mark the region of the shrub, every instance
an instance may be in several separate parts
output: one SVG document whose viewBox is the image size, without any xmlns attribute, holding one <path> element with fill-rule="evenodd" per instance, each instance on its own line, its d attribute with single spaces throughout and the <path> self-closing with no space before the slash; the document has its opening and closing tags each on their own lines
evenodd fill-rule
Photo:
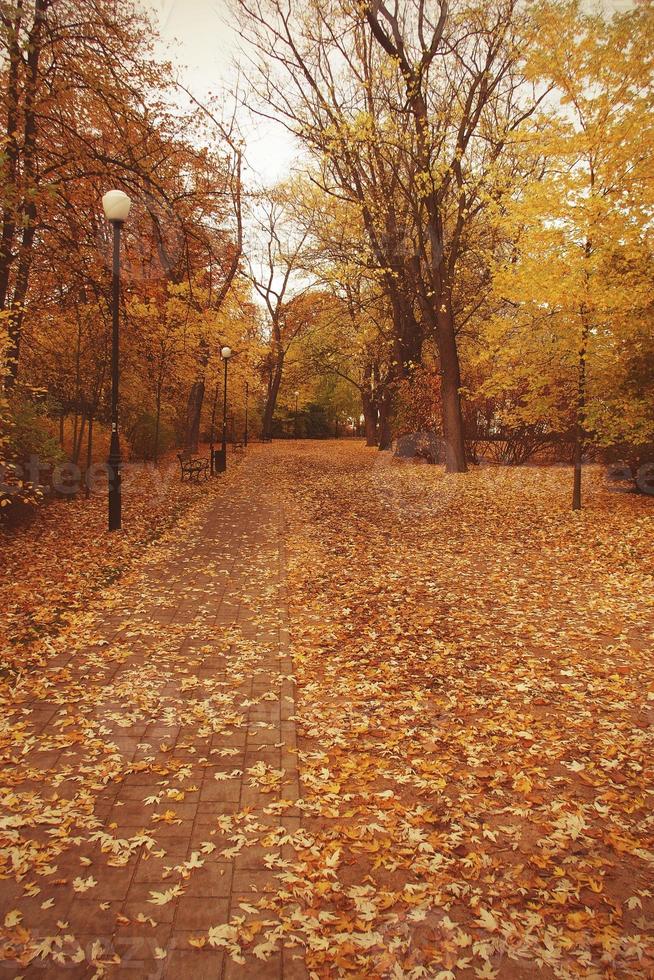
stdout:
<svg viewBox="0 0 654 980">
<path fill-rule="evenodd" d="M 30 456 L 37 456 L 41 466 L 55 465 L 63 460 L 64 454 L 57 440 L 52 433 L 48 416 L 48 403 L 44 401 L 36 401 L 30 393 L 18 392 L 9 399 L 10 422 L 9 439 L 9 457 L 19 463 L 29 460 Z"/>
<path fill-rule="evenodd" d="M 316 403 L 311 403 L 307 405 L 303 414 L 303 421 L 304 427 L 307 437 L 312 438 L 328 438 L 333 434 L 333 430 L 324 407 Z"/>
<path fill-rule="evenodd" d="M 440 375 L 434 363 L 426 363 L 415 367 L 410 376 L 395 383 L 393 431 L 396 436 L 425 432 L 438 434 L 441 428 Z"/>
<path fill-rule="evenodd" d="M 46 401 L 37 401 L 33 392 L 21 390 L 0 399 L 0 505 L 4 522 L 23 519 L 31 508 L 42 501 L 43 494 L 38 484 L 24 478 L 25 468 L 36 458 L 37 467 L 43 468 L 54 465 L 63 459 L 63 453 L 57 441 L 51 434 Z M 28 472 L 32 472 L 35 467 L 29 466 Z"/>
<path fill-rule="evenodd" d="M 139 415 L 129 431 L 128 436 L 133 456 L 142 459 L 153 459 L 155 454 L 156 422 L 156 416 L 152 413 L 144 412 Z M 157 454 L 159 458 L 175 444 L 175 433 L 173 427 L 161 417 L 159 426 Z"/>
</svg>

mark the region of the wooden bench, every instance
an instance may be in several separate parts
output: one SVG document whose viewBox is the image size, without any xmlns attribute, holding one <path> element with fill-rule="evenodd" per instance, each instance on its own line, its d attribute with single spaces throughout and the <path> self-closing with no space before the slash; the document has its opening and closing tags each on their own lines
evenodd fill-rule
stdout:
<svg viewBox="0 0 654 980">
<path fill-rule="evenodd" d="M 209 461 L 198 457 L 194 457 L 188 450 L 177 454 L 181 470 L 181 481 L 183 482 L 186 476 L 190 481 L 195 476 L 197 483 L 203 475 L 207 479 L 210 472 L 210 465 Z"/>
<path fill-rule="evenodd" d="M 231 444 L 232 451 L 244 451 L 244 442 L 241 440 L 233 440 Z"/>
</svg>

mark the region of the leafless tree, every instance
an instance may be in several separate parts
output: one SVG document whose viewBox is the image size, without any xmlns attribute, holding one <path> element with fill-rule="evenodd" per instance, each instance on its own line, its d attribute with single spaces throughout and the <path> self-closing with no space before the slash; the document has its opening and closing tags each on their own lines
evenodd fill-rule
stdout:
<svg viewBox="0 0 654 980">
<path fill-rule="evenodd" d="M 324 192 L 344 196 L 359 206 L 380 280 L 384 283 L 394 324 L 395 366 L 398 376 L 406 376 L 418 360 L 425 335 L 433 336 L 439 353 L 447 469 L 460 472 L 466 469 L 457 332 L 457 273 L 486 202 L 499 191 L 498 164 L 514 130 L 538 104 L 520 74 L 514 40 L 522 19 L 514 0 L 498 0 L 466 6 L 463 18 L 459 5 L 412 0 L 345 5 L 325 0 L 312 4 L 309 17 L 302 3 L 286 0 L 235 0 L 242 14 L 242 31 L 252 49 L 253 77 L 264 111 L 279 119 L 302 140 L 320 162 Z"/>
<path fill-rule="evenodd" d="M 312 286 L 312 282 L 302 275 L 303 263 L 302 252 L 310 232 L 310 227 L 300 227 L 293 222 L 289 207 L 284 203 L 282 194 L 274 193 L 261 195 L 252 222 L 253 241 L 247 275 L 254 289 L 263 302 L 267 316 L 269 349 L 263 367 L 267 385 L 262 427 L 263 438 L 271 437 L 273 418 L 287 355 L 292 344 L 310 324 L 310 309 L 301 303 Z"/>
</svg>

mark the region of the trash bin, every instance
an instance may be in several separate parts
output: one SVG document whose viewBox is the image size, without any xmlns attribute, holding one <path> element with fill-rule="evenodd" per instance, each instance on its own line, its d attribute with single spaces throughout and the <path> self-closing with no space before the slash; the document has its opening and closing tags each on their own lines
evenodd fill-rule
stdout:
<svg viewBox="0 0 654 980">
<path fill-rule="evenodd" d="M 221 473 L 226 471 L 226 451 L 221 448 L 221 449 L 214 450 L 213 457 L 213 473 Z"/>
</svg>

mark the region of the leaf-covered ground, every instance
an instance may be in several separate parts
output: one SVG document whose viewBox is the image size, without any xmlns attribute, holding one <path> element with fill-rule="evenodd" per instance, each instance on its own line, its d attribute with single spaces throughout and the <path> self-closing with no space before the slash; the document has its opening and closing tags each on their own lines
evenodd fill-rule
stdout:
<svg viewBox="0 0 654 980">
<path fill-rule="evenodd" d="M 90 610 L 44 623 L 42 636 L 29 639 L 35 666 L 2 682 L 4 783 L 0 790 L 0 951 L 15 975 L 122 976 L 137 963 L 142 976 L 251 978 L 347 977 L 398 978 L 649 977 L 654 975 L 654 839 L 652 749 L 654 740 L 653 581 L 654 500 L 607 492 L 599 471 L 586 474 L 586 509 L 574 515 L 569 511 L 570 475 L 568 469 L 486 469 L 448 477 L 437 467 L 401 464 L 356 443 L 299 443 L 253 448 L 240 468 L 206 490 L 175 531 L 169 530 L 124 579 L 92 597 Z M 284 641 L 287 605 L 296 685 L 293 691 Z M 39 582 L 28 561 L 14 578 Z M 71 560 L 80 538 L 60 545 Z"/>
<path fill-rule="evenodd" d="M 566 469 L 488 469 L 447 477 L 440 468 L 397 464 L 358 445 L 304 445 L 283 451 L 277 478 L 287 488 L 293 653 L 297 664 L 305 828 L 314 835 L 300 887 L 318 938 L 309 959 L 320 976 L 331 968 L 371 976 L 654 976 L 654 836 L 652 756 L 654 741 L 653 586 L 654 500 L 608 493 L 598 471 L 586 476 L 586 510 L 575 515 L 569 510 L 570 472 Z"/>
<path fill-rule="evenodd" d="M 3 601 L 0 607 L 0 669 L 14 674 L 42 660 L 43 643 L 74 622 L 75 617 L 84 610 L 97 592 L 119 577 L 142 553 L 145 547 L 178 521 L 191 506 L 215 492 L 216 486 L 209 483 L 180 483 L 178 462 L 172 457 L 156 468 L 151 464 L 133 464 L 125 471 L 123 491 L 124 531 L 116 536 L 107 532 L 107 492 L 100 487 L 87 498 L 83 495 L 55 500 L 37 509 L 29 522 L 14 528 L 0 528 L 0 589 Z"/>
</svg>

